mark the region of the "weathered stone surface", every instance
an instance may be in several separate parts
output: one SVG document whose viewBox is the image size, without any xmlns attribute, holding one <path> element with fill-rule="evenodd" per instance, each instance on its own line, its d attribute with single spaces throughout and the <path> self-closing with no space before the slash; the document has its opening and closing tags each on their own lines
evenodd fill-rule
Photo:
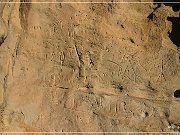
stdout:
<svg viewBox="0 0 180 135">
<path fill-rule="evenodd" d="M 176 27 L 174 19 L 167 19 L 173 17 L 179 18 L 179 10 L 175 11 L 173 7 L 169 5 L 150 3 L 117 3 L 115 2 L 107 3 L 34 3 L 30 0 L 28 4 L 20 0 L 19 3 L 1 3 L 0 10 L 0 83 L 0 131 L 48 132 L 101 132 L 166 131 L 166 132 L 173 131 L 173 128 L 167 128 L 172 124 L 178 125 L 180 116 L 178 108 L 180 102 L 177 97 L 173 97 L 176 90 L 180 89 L 180 54 L 178 40 Z"/>
</svg>

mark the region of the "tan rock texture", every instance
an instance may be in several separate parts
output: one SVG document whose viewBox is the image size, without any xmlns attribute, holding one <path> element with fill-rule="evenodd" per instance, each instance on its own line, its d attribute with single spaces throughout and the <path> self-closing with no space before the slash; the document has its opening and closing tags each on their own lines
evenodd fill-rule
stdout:
<svg viewBox="0 0 180 135">
<path fill-rule="evenodd" d="M 180 24 L 178 20 L 180 13 L 177 4 L 176 6 L 160 3 L 136 3 L 117 3 L 117 1 L 102 1 L 102 3 L 95 3 L 92 1 L 88 3 L 79 3 L 80 0 L 73 3 L 62 3 L 68 1 L 56 0 L 50 2 L 60 2 L 58 3 L 34 3 L 36 0 L 4 1 L 1 0 L 0 7 L 0 117 L 0 132 L 9 132 L 143 132 L 168 132 L 179 131 L 178 125 L 180 125 L 180 48 L 179 50 L 180 31 L 177 32 Z"/>
</svg>

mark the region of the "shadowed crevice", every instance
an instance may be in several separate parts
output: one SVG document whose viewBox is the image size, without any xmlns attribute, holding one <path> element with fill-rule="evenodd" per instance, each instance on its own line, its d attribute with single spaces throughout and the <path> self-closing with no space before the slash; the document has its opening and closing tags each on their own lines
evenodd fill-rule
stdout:
<svg viewBox="0 0 180 135">
<path fill-rule="evenodd" d="M 174 97 L 179 98 L 180 98 L 180 88 L 178 91 L 177 89 L 174 93 Z"/>
<path fill-rule="evenodd" d="M 172 31 L 167 33 L 169 34 L 169 37 L 174 44 L 178 47 L 180 47 L 180 18 L 178 17 L 168 17 L 167 20 L 172 22 Z"/>
</svg>

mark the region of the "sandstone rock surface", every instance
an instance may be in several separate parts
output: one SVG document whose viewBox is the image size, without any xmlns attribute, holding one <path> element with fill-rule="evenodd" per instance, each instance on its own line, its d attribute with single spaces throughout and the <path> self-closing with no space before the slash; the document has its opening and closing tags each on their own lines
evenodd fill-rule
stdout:
<svg viewBox="0 0 180 135">
<path fill-rule="evenodd" d="M 180 13 L 177 5 L 173 5 L 151 3 L 115 3 L 118 1 L 113 1 L 103 0 L 110 3 L 77 3 L 63 3 L 63 0 L 51 1 L 60 3 L 32 3 L 36 0 L 24 0 L 10 1 L 6 0 L 7 3 L 0 3 L 0 110 L 0 131 L 17 132 L 139 132 L 143 131 L 150 132 L 154 131 L 161 132 L 169 132 L 174 131 L 171 125 L 180 125 L 180 54 L 179 20 Z"/>
</svg>

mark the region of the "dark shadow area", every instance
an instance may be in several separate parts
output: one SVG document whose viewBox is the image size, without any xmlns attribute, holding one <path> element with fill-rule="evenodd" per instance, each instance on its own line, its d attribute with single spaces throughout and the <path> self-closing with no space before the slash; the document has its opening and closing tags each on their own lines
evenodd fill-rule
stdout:
<svg viewBox="0 0 180 135">
<path fill-rule="evenodd" d="M 174 97 L 179 98 L 180 98 L 180 88 L 178 91 L 177 89 L 174 93 Z"/>
<path fill-rule="evenodd" d="M 175 3 L 175 2 L 180 2 L 180 0 L 154 0 L 154 2 L 156 3 L 156 2 L 162 2 L 164 5 L 172 7 L 173 10 L 174 11 L 176 12 L 176 11 L 179 11 L 180 10 L 180 3 Z M 171 2 L 171 3 L 168 3 L 168 2 Z M 157 4 L 160 5 L 160 3 Z M 172 3 L 172 2 L 174 2 Z M 164 2 L 164 3 L 163 2 Z M 166 2 L 167 2 L 167 3 Z"/>
<path fill-rule="evenodd" d="M 147 18 L 153 21 L 154 16 L 153 11 Z"/>
<path fill-rule="evenodd" d="M 167 33 L 169 34 L 169 37 L 174 44 L 178 47 L 180 47 L 180 17 L 168 17 L 167 20 L 172 22 L 172 31 Z"/>
<path fill-rule="evenodd" d="M 155 11 L 161 6 L 161 4 L 157 4 L 157 7 L 155 7 L 153 12 L 147 17 L 149 19 L 153 21 L 154 17 L 155 19 L 154 12 Z"/>
</svg>

